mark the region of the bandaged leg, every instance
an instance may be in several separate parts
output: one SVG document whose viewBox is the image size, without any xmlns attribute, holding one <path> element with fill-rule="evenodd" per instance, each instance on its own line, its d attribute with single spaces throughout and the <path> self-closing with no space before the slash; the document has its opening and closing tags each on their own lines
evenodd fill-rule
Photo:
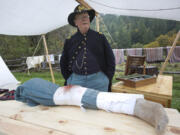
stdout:
<svg viewBox="0 0 180 135">
<path fill-rule="evenodd" d="M 100 92 L 97 97 L 97 102 L 96 100 L 97 106 L 100 110 L 101 109 L 105 110 L 109 112 L 123 113 L 126 114 L 133 115 L 134 113 L 134 109 L 136 102 L 137 98 L 144 98 L 144 96 L 140 94 L 132 94 L 116 93 Z"/>
<path fill-rule="evenodd" d="M 168 123 L 168 118 L 166 113 L 162 105 L 158 103 L 153 102 L 142 99 L 137 99 L 134 111 L 134 115 L 144 120 L 154 126 L 158 135 L 162 135 L 165 131 L 166 127 Z"/>
<path fill-rule="evenodd" d="M 144 95 L 136 94 L 131 94 L 115 93 L 99 92 L 99 95 L 98 93 L 96 101 L 97 105 L 97 108 L 105 110 L 111 112 L 122 113 L 132 115 L 134 115 L 154 126 L 158 135 L 162 135 L 165 131 L 166 127 L 168 123 L 168 118 L 166 113 L 162 105 L 161 104 L 145 100 L 143 96 Z"/>
<path fill-rule="evenodd" d="M 58 105 L 72 105 L 79 106 L 83 105 L 81 103 L 82 97 L 86 91 L 87 89 L 87 88 L 79 86 L 72 86 L 71 88 L 67 89 L 64 87 L 59 87 L 54 94 L 53 99 L 55 104 Z"/>
</svg>

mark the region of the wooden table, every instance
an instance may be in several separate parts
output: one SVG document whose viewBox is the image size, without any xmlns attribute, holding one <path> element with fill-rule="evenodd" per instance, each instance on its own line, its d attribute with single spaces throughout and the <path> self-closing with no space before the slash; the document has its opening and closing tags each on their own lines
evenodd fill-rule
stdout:
<svg viewBox="0 0 180 135">
<path fill-rule="evenodd" d="M 171 106 L 172 92 L 172 87 L 173 81 L 172 76 L 159 75 L 157 79 L 156 83 L 140 87 L 135 88 L 124 86 L 122 81 L 115 83 L 112 87 L 112 92 L 116 92 L 129 93 L 143 94 L 145 98 L 145 99 L 160 103 L 165 107 L 169 107 Z"/>
<path fill-rule="evenodd" d="M 111 113 L 100 110 L 90 110 L 82 111 L 79 107 L 67 106 L 48 107 L 42 106 L 30 107 L 23 103 L 15 101 L 0 101 L 0 135 L 156 135 L 154 127 L 153 127 L 144 121 L 132 116 L 121 114 Z M 177 110 L 171 109 L 166 108 L 167 113 L 169 118 L 169 122 L 166 133 L 165 135 L 178 135 L 180 132 L 180 115 Z"/>
</svg>

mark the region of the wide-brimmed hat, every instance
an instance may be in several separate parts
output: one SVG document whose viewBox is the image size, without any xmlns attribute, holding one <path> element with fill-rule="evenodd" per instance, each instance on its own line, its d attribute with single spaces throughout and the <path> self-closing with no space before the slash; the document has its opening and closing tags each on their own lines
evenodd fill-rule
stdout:
<svg viewBox="0 0 180 135">
<path fill-rule="evenodd" d="M 90 18 L 89 17 L 90 21 L 91 22 L 95 16 L 95 10 L 86 8 L 82 5 L 78 5 L 75 9 L 74 12 L 73 12 L 68 16 L 68 20 L 69 24 L 75 27 L 76 27 L 74 21 L 76 15 L 79 14 L 86 12 L 88 13 Z"/>
</svg>

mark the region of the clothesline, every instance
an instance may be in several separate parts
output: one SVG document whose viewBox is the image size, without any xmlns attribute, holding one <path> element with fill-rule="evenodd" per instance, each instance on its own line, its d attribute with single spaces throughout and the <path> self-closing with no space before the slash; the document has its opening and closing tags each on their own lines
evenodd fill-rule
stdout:
<svg viewBox="0 0 180 135">
<path fill-rule="evenodd" d="M 47 56 L 41 55 L 43 56 L 37 56 L 27 57 L 26 62 L 28 69 L 34 68 L 38 65 L 44 62 L 44 61 L 48 61 L 48 56 Z M 49 56 L 51 64 L 55 64 L 55 55 L 54 54 L 50 54 Z M 60 61 L 61 56 L 59 53 L 58 58 L 57 60 Z"/>
<path fill-rule="evenodd" d="M 146 61 L 147 63 L 151 63 L 164 62 L 165 58 L 166 58 L 169 51 L 171 47 L 169 46 L 165 47 L 161 47 L 151 48 L 135 48 L 119 49 L 113 49 L 114 57 L 115 55 L 115 60 L 116 64 L 120 64 L 124 62 L 125 62 L 125 60 L 126 56 L 131 55 L 144 56 L 142 55 L 146 56 Z M 170 58 L 169 62 L 172 63 L 180 62 L 180 46 L 176 46 L 171 57 Z"/>
</svg>

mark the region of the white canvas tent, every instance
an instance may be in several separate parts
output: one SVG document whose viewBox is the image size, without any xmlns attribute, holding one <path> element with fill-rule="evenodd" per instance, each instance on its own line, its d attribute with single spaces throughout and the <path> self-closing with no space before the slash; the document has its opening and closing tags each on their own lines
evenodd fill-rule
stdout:
<svg viewBox="0 0 180 135">
<path fill-rule="evenodd" d="M 8 68 L 4 61 L 3 60 L 1 56 L 0 57 L 0 88 L 8 89 L 12 90 L 16 89 L 16 88 L 20 82 L 17 81 L 17 80 Z"/>
<path fill-rule="evenodd" d="M 89 5 L 99 13 L 106 14 L 114 14 L 119 15 L 134 16 L 165 19 L 180 21 L 180 0 L 148 0 L 150 1 L 143 0 L 27 0 L 0 0 L 0 34 L 13 35 L 38 35 L 45 34 L 58 28 L 68 24 L 67 19 L 68 15 L 71 13 L 78 4 L 78 1 L 82 3 L 86 3 Z"/>
</svg>

